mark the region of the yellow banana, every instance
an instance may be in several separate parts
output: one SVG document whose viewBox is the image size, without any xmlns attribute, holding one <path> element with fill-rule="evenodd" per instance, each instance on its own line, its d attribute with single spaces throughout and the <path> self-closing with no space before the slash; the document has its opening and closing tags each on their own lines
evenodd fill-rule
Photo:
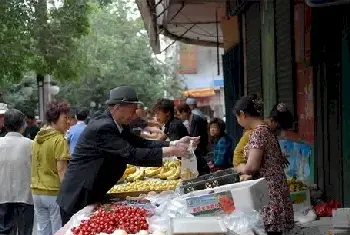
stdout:
<svg viewBox="0 0 350 235">
<path fill-rule="evenodd" d="M 130 167 L 126 169 L 124 173 L 124 174 L 129 175 L 135 173 L 137 169 L 135 168 L 137 167 Z"/>
<path fill-rule="evenodd" d="M 174 174 L 175 174 L 175 173 L 177 169 L 178 168 L 171 168 L 171 169 L 162 174 L 161 174 L 158 176 L 162 179 L 165 179 L 170 176 Z"/>
<path fill-rule="evenodd" d="M 179 166 L 179 165 L 178 161 L 172 161 L 167 165 L 170 167 L 175 167 Z"/>
<path fill-rule="evenodd" d="M 142 170 L 140 169 L 138 170 L 132 174 L 128 175 L 126 179 L 127 181 L 131 182 L 135 180 L 137 178 L 142 174 Z"/>
<path fill-rule="evenodd" d="M 137 180 L 143 180 L 145 175 L 145 170 L 143 169 L 141 169 L 139 174 L 134 178 L 135 182 Z"/>
<path fill-rule="evenodd" d="M 181 168 L 179 167 L 177 167 L 175 173 L 167 177 L 167 180 L 175 180 L 179 178 L 181 173 Z"/>
<path fill-rule="evenodd" d="M 145 174 L 147 177 L 151 177 L 155 176 L 161 172 L 161 168 L 157 168 L 159 169 L 155 169 L 151 170 L 152 169 L 147 169 L 145 170 Z"/>
</svg>

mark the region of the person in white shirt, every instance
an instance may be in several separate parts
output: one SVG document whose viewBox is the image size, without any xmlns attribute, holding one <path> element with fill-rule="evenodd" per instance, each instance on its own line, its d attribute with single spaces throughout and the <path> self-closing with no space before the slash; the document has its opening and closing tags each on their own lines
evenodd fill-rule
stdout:
<svg viewBox="0 0 350 235">
<path fill-rule="evenodd" d="M 186 103 L 190 108 L 193 114 L 194 114 L 201 117 L 201 118 L 206 119 L 203 113 L 199 110 L 197 106 L 197 102 L 195 98 L 187 98 L 186 101 Z"/>
<path fill-rule="evenodd" d="M 0 194 L 0 235 L 7 235 L 15 234 L 22 235 L 32 235 L 34 217 L 34 208 L 30 185 L 31 183 L 31 154 L 32 140 L 22 136 L 25 125 L 25 116 L 21 111 L 14 109 L 8 109 L 4 115 L 4 126 L 8 132 L 4 137 L 0 138 L 0 183 L 1 187 Z"/>
</svg>

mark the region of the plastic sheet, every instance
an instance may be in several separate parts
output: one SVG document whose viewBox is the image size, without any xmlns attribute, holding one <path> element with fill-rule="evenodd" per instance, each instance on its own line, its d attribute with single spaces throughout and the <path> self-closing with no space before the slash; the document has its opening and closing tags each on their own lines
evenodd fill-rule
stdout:
<svg viewBox="0 0 350 235">
<path fill-rule="evenodd" d="M 234 234 L 245 234 L 253 232 L 254 234 L 259 235 L 266 235 L 264 224 L 260 216 L 259 212 L 255 211 L 235 211 L 229 215 L 225 215 L 222 217 L 224 225 L 225 225 L 228 230 Z"/>
<path fill-rule="evenodd" d="M 181 161 L 181 179 L 186 180 L 192 179 L 197 177 L 199 175 L 197 167 L 197 158 L 194 152 L 195 148 L 193 146 L 193 142 L 191 139 L 191 144 L 189 145 L 188 152 L 189 150 L 188 158 L 182 158 Z"/>
</svg>

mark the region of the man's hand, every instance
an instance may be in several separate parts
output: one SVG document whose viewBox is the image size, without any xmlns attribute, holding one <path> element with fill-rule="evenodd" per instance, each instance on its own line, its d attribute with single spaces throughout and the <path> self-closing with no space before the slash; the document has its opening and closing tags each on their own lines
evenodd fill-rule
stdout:
<svg viewBox="0 0 350 235">
<path fill-rule="evenodd" d="M 172 155 L 178 157 L 188 157 L 188 144 L 180 143 L 179 143 L 175 146 L 171 147 L 172 149 Z"/>
<path fill-rule="evenodd" d="M 200 140 L 200 137 L 191 137 L 187 136 L 185 137 L 184 137 L 179 140 L 175 141 L 175 145 L 179 144 L 180 143 L 188 144 L 189 145 L 192 139 L 193 142 L 193 145 L 191 146 L 195 147 L 199 144 Z"/>
<path fill-rule="evenodd" d="M 252 178 L 252 176 L 250 175 L 241 175 L 240 177 L 240 181 L 245 181 L 253 179 Z"/>
<path fill-rule="evenodd" d="M 244 173 L 245 169 L 245 164 L 239 164 L 238 166 L 233 169 L 239 173 Z"/>
<path fill-rule="evenodd" d="M 178 144 L 174 146 L 168 147 L 164 147 L 163 150 L 163 157 L 169 157 L 173 156 L 180 157 L 188 157 L 188 144 L 178 143 L 180 144 Z"/>
</svg>

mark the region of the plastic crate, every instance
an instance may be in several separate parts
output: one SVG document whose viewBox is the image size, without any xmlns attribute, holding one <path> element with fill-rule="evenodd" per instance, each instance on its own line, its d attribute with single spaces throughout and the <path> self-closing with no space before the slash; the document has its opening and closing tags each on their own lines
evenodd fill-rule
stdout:
<svg viewBox="0 0 350 235">
<path fill-rule="evenodd" d="M 186 194 L 192 192 L 192 191 L 201 190 L 209 188 L 212 188 L 228 184 L 231 184 L 236 183 L 240 181 L 239 175 L 235 172 L 232 170 L 229 171 L 225 170 L 227 171 L 222 171 L 211 174 L 208 174 L 197 178 L 192 180 L 183 181 L 181 185 L 180 186 L 180 191 L 182 194 Z"/>
</svg>

